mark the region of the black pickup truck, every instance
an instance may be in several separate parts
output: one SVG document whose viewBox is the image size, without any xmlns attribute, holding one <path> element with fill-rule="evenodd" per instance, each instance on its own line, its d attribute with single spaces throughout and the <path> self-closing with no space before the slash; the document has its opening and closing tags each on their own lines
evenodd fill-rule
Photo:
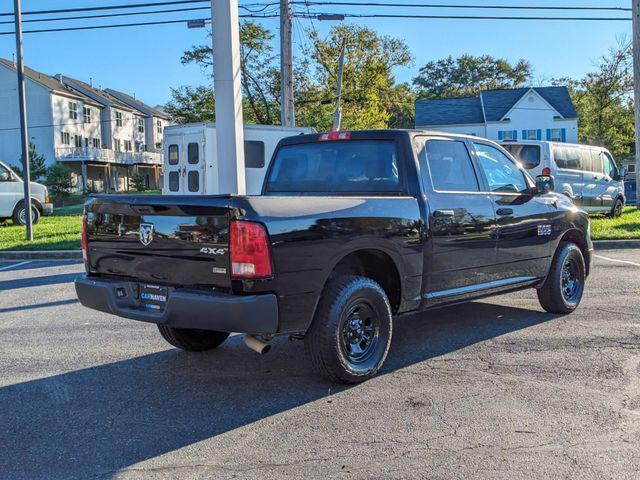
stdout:
<svg viewBox="0 0 640 480">
<path fill-rule="evenodd" d="M 333 381 L 356 383 L 373 376 L 383 364 L 391 342 L 393 320 L 408 313 L 525 288 L 536 288 L 543 309 L 564 315 L 574 310 L 581 300 L 592 254 L 588 216 L 566 197 L 553 192 L 553 177 L 531 178 L 511 156 L 495 142 L 473 137 L 421 131 L 392 130 L 340 132 L 295 136 L 281 141 L 274 155 L 260 196 L 163 196 L 143 195 L 93 196 L 86 202 L 82 238 L 86 273 L 74 282 L 82 305 L 119 316 L 157 324 L 163 337 L 172 345 L 188 351 L 215 349 L 233 332 L 245 333 L 248 345 L 263 352 L 275 334 L 304 339 L 307 354 L 318 371 Z"/>
</svg>

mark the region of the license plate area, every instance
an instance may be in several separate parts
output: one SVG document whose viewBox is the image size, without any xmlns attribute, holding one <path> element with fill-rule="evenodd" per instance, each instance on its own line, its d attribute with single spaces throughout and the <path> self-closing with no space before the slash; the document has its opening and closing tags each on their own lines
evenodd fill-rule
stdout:
<svg viewBox="0 0 640 480">
<path fill-rule="evenodd" d="M 160 286 L 147 284 L 140 284 L 140 300 L 144 308 L 155 311 L 162 311 L 165 309 L 168 297 L 168 288 Z"/>
</svg>

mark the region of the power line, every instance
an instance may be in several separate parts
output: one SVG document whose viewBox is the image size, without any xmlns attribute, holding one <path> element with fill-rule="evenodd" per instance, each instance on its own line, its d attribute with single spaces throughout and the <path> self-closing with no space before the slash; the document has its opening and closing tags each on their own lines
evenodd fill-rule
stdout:
<svg viewBox="0 0 640 480">
<path fill-rule="evenodd" d="M 463 9 L 489 9 L 512 10 L 543 10 L 560 11 L 564 10 L 571 11 L 619 11 L 630 12 L 632 8 L 622 7 L 605 7 L 583 6 L 558 6 L 522 5 L 518 6 L 500 5 L 468 5 L 426 4 L 404 3 L 374 2 L 323 1 L 306 0 L 308 1 L 293 1 L 292 4 L 307 6 L 339 6 L 372 7 L 430 8 Z"/>
<path fill-rule="evenodd" d="M 631 17 L 564 17 L 516 16 L 498 16 L 476 15 L 459 15 L 455 16 L 447 15 L 424 15 L 402 14 L 376 14 L 326 13 L 312 13 L 311 15 L 304 13 L 296 13 L 295 15 L 305 18 L 312 18 L 316 19 L 321 16 L 338 15 L 344 18 L 386 18 L 409 19 L 435 19 L 458 20 L 503 20 L 526 21 L 631 21 Z"/>
</svg>

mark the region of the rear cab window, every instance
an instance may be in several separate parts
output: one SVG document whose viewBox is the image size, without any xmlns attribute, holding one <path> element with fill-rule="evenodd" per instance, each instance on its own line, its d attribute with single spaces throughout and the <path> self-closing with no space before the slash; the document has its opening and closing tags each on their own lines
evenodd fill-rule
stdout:
<svg viewBox="0 0 640 480">
<path fill-rule="evenodd" d="M 540 165 L 542 155 L 540 146 L 531 144 L 505 144 L 500 145 L 506 150 L 517 160 L 521 163 L 524 168 L 528 170 L 536 168 Z"/>
<path fill-rule="evenodd" d="M 407 193 L 404 185 L 402 167 L 398 159 L 396 142 L 392 140 L 366 140 L 344 140 L 304 143 L 281 146 L 272 162 L 264 190 L 265 195 L 381 195 L 402 195 Z"/>
</svg>

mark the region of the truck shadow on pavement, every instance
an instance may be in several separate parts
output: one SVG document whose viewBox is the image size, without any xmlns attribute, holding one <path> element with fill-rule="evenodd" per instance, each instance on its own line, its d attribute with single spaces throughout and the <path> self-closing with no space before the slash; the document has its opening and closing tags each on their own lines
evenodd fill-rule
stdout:
<svg viewBox="0 0 640 480">
<path fill-rule="evenodd" d="M 186 353 L 173 349 L 0 388 L 0 469 L 4 478 L 63 478 L 110 477 L 120 470 L 138 463 L 324 398 L 331 392 L 344 392 L 349 388 L 331 386 L 317 378 L 303 358 L 302 342 L 289 342 L 285 339 L 277 339 L 271 354 L 261 357 L 248 350 L 239 336 L 234 336 L 216 351 L 199 354 Z M 392 347 L 381 376 L 474 344 L 551 320 L 553 315 L 522 309 L 484 303 L 469 303 L 397 320 Z"/>
</svg>

